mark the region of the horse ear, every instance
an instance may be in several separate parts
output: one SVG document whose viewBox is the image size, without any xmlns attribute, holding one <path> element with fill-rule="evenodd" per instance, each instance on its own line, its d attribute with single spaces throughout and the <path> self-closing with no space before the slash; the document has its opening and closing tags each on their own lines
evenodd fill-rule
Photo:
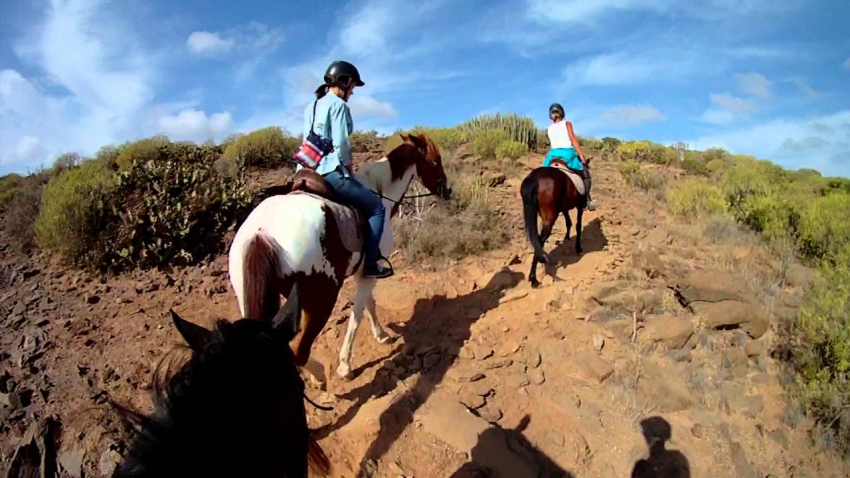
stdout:
<svg viewBox="0 0 850 478">
<path fill-rule="evenodd" d="M 411 141 L 410 135 L 409 135 L 405 133 L 399 133 L 399 135 L 403 142 L 408 143 L 412 142 Z"/>
<path fill-rule="evenodd" d="M 300 296 L 297 285 L 293 285 L 291 292 L 285 304 L 272 319 L 272 328 L 281 333 L 287 342 L 296 336 L 300 329 L 300 323 L 302 310 L 300 303 Z"/>
<path fill-rule="evenodd" d="M 178 331 L 193 351 L 202 351 L 210 340 L 212 332 L 205 328 L 180 318 L 173 309 L 169 309 L 174 324 Z"/>
</svg>

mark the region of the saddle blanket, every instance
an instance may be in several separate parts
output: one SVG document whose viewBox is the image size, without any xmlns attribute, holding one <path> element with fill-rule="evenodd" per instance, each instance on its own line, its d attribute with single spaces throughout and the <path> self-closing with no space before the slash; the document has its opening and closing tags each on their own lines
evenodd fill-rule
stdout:
<svg viewBox="0 0 850 478">
<path fill-rule="evenodd" d="M 339 230 L 342 242 L 347 251 L 353 253 L 357 253 L 362 252 L 363 244 L 363 227 L 365 225 L 359 212 L 353 208 L 330 200 L 321 196 L 311 193 L 303 191 L 296 191 L 289 194 L 304 194 L 312 197 L 320 201 L 331 211 L 331 215 L 334 219 Z"/>
<path fill-rule="evenodd" d="M 568 177 L 573 183 L 580 195 L 585 196 L 585 184 L 583 179 L 581 176 L 565 167 L 564 163 L 557 162 L 553 162 L 549 167 L 554 167 L 559 170 L 565 173 Z"/>
</svg>

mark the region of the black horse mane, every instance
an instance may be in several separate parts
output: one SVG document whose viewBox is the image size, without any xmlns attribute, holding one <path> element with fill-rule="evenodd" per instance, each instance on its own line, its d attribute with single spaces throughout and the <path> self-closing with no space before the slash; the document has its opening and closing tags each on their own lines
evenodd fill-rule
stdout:
<svg viewBox="0 0 850 478">
<path fill-rule="evenodd" d="M 211 331 L 178 319 L 175 313 L 175 324 L 190 345 L 192 356 L 179 366 L 173 352 L 165 356 L 156 367 L 152 386 L 155 411 L 150 417 L 113 403 L 120 416 L 135 432 L 114 477 L 216 476 L 307 477 L 307 466 L 325 476 L 330 468 L 328 460 L 307 429 L 303 382 L 288 344 L 293 334 L 276 328 L 272 323 L 247 319 L 231 322 L 219 320 Z"/>
</svg>

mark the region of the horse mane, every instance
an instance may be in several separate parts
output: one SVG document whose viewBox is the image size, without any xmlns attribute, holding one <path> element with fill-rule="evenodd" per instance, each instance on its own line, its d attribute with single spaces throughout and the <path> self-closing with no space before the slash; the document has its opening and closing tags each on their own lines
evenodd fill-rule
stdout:
<svg viewBox="0 0 850 478">
<path fill-rule="evenodd" d="M 392 180 L 395 181 L 403 177 L 410 167 L 414 166 L 419 159 L 419 149 L 415 146 L 408 143 L 403 143 L 387 154 L 387 159 L 390 165 Z"/>
<path fill-rule="evenodd" d="M 243 319 L 232 323 L 222 320 L 216 322 L 209 341 L 201 351 L 193 350 L 190 359 L 180 362 L 173 351 L 161 359 L 155 369 L 152 382 L 154 411 L 149 417 L 116 403 L 112 404 L 121 419 L 133 432 L 129 446 L 115 473 L 114 477 L 181 476 L 306 476 L 305 466 L 324 476 L 330 472 L 330 462 L 307 428 L 303 396 L 304 386 L 288 345 L 275 338 L 276 333 L 267 321 Z"/>
</svg>

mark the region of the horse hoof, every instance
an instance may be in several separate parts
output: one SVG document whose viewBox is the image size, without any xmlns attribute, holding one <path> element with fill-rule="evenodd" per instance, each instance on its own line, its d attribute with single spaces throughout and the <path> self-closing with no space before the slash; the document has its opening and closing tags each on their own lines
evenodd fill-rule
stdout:
<svg viewBox="0 0 850 478">
<path fill-rule="evenodd" d="M 385 333 L 383 335 L 379 336 L 376 338 L 379 344 L 389 344 L 393 343 L 397 340 L 399 336 L 394 334 L 392 335 Z"/>
<path fill-rule="evenodd" d="M 540 287 L 540 282 L 536 280 L 532 280 L 531 283 L 531 287 L 535 289 Z"/>
<path fill-rule="evenodd" d="M 576 248 L 576 252 L 577 254 L 581 254 L 583 253 L 583 249 L 579 247 L 580 248 Z"/>
</svg>

